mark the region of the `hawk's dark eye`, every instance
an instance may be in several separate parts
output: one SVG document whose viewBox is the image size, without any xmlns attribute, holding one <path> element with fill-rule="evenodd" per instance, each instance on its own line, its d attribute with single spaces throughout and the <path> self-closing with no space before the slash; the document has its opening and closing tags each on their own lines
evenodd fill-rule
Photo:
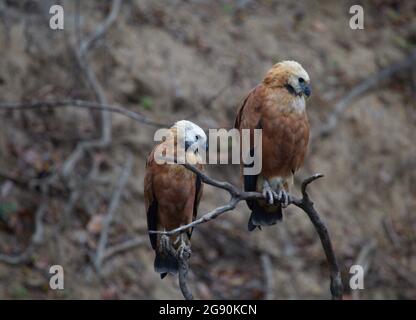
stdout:
<svg viewBox="0 0 416 320">
<path fill-rule="evenodd" d="M 299 83 L 303 83 L 306 81 L 301 77 L 298 79 Z"/>
<path fill-rule="evenodd" d="M 196 138 L 196 140 L 199 140 L 200 136 L 197 135 Z"/>
</svg>

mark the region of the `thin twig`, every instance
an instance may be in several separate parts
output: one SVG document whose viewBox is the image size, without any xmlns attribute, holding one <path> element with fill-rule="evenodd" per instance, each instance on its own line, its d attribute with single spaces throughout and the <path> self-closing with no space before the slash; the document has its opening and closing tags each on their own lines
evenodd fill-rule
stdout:
<svg viewBox="0 0 416 320">
<path fill-rule="evenodd" d="M 97 78 L 97 77 L 90 64 L 86 57 L 82 55 L 76 50 L 75 54 L 78 64 L 83 73 L 84 77 L 94 93 L 97 101 L 102 104 L 107 105 L 108 101 L 103 89 Z M 111 142 L 111 131 L 112 133 L 111 119 L 109 114 L 102 111 L 101 114 L 101 133 L 102 135 L 101 140 L 103 145 L 109 145 Z"/>
<path fill-rule="evenodd" d="M 47 187 L 45 184 L 45 189 L 41 192 L 43 193 L 41 203 L 36 212 L 35 217 L 35 231 L 32 237 L 32 242 L 36 245 L 42 243 L 43 239 L 44 230 L 43 227 L 43 218 L 48 206 Z"/>
<path fill-rule="evenodd" d="M 94 264 L 98 272 L 100 271 L 108 239 L 109 228 L 113 219 L 121 198 L 122 192 L 127 183 L 130 176 L 133 164 L 133 158 L 131 154 L 128 154 L 126 164 L 114 188 L 113 194 L 112 194 L 107 213 L 104 219 L 95 257 Z"/>
<path fill-rule="evenodd" d="M 123 252 L 137 247 L 143 244 L 147 243 L 148 237 L 139 236 L 132 239 L 130 239 L 118 244 L 116 244 L 106 249 L 102 259 L 104 261 L 110 258 L 115 255 Z"/>
<path fill-rule="evenodd" d="M 0 253 L 0 262 L 3 262 L 11 265 L 15 265 L 24 263 L 30 260 L 34 250 L 34 246 L 32 242 L 23 252 L 17 255 L 8 255 Z"/>
<path fill-rule="evenodd" d="M 125 107 L 114 105 L 102 104 L 98 102 L 81 100 L 74 99 L 74 100 L 69 99 L 69 100 L 44 101 L 22 102 L 0 102 L 0 110 L 25 110 L 47 108 L 51 108 L 72 107 L 81 109 L 98 110 L 111 113 L 115 113 L 123 115 L 139 123 L 140 123 L 159 128 L 162 127 L 168 127 L 168 124 L 158 122 L 147 118 L 143 115 L 139 113 L 129 110 Z"/>
<path fill-rule="evenodd" d="M 385 218 L 382 222 L 384 230 L 388 238 L 391 242 L 395 249 L 399 249 L 401 244 L 401 240 L 400 237 L 395 230 L 393 224 L 392 225 L 392 220 L 389 216 L 389 218 Z"/>
<path fill-rule="evenodd" d="M 381 82 L 393 76 L 404 69 L 409 69 L 416 63 L 416 49 L 403 60 L 384 68 L 375 74 L 365 79 L 351 89 L 335 106 L 333 110 L 328 117 L 325 123 L 320 126 L 320 130 L 315 134 L 313 135 L 312 140 L 316 138 L 328 136 L 336 127 L 340 118 L 345 111 L 345 110 L 353 101 L 366 92 L 376 87 Z"/>
<path fill-rule="evenodd" d="M 20 177 L 15 177 L 15 176 L 3 171 L 0 171 L 0 179 L 4 180 L 8 180 L 12 182 L 17 187 L 23 190 L 31 192 L 38 194 L 42 194 L 42 191 L 36 187 L 40 187 L 44 179 L 34 179 L 36 178 L 28 179 L 23 179 Z M 48 195 L 52 197 L 63 199 L 68 195 L 68 190 L 55 186 L 49 184 L 48 191 Z"/>
<path fill-rule="evenodd" d="M 369 269 L 370 269 L 372 256 L 376 247 L 376 240 L 372 239 L 369 241 L 362 247 L 354 264 L 357 265 L 361 266 L 363 268 L 364 276 L 367 274 Z M 353 300 L 359 300 L 361 290 L 353 290 L 352 293 Z"/>
<path fill-rule="evenodd" d="M 88 60 L 87 54 L 93 43 L 103 36 L 105 33 L 114 22 L 119 12 L 121 1 L 119 0 L 113 0 L 110 12 L 104 22 L 98 26 L 93 34 L 85 40 L 77 39 L 75 48 L 74 49 L 76 60 L 87 82 L 93 91 L 98 102 L 103 105 L 108 105 L 108 101 L 103 89 L 98 80 Z M 96 147 L 101 148 L 107 147 L 111 143 L 112 135 L 111 117 L 107 112 L 101 111 L 101 136 L 99 139 L 87 141 L 80 141 L 75 149 L 62 166 L 62 174 L 64 177 L 68 177 L 77 163 L 81 158 L 86 150 Z M 77 19 L 78 24 L 81 19 Z M 81 7 L 77 6 L 77 10 Z"/>
<path fill-rule="evenodd" d="M 115 21 L 119 13 L 121 5 L 122 0 L 113 0 L 109 14 L 104 22 L 96 28 L 94 32 L 84 40 L 81 43 L 80 47 L 80 51 L 81 55 L 85 55 L 88 50 L 94 45 L 96 41 L 103 37 L 107 31 Z"/>
<path fill-rule="evenodd" d="M 63 100 L 61 101 L 38 101 L 25 103 L 23 102 L 0 102 L 0 110 L 24 110 L 46 108 L 72 107 L 84 109 L 99 110 L 107 114 L 114 113 L 121 114 L 138 122 L 141 123 L 158 127 L 167 126 L 164 124 L 155 122 L 148 119 L 139 113 L 132 111 L 120 106 L 109 105 L 104 103 L 79 100 Z M 99 140 L 80 141 L 73 152 L 63 164 L 62 167 L 62 177 L 68 177 L 72 171 L 75 165 L 83 154 L 86 149 L 92 148 L 105 147 L 108 142 L 106 139 L 97 139 Z"/>
<path fill-rule="evenodd" d="M 395 274 L 413 287 L 416 287 L 416 278 L 414 270 L 410 270 L 405 266 L 403 264 L 399 259 L 394 258 L 391 256 L 385 254 L 381 254 L 383 255 L 383 261 Z"/>
</svg>

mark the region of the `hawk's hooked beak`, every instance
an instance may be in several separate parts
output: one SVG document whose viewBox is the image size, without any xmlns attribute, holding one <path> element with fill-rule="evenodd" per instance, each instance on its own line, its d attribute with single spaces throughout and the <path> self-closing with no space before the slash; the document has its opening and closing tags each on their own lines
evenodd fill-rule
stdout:
<svg viewBox="0 0 416 320">
<path fill-rule="evenodd" d="M 185 141 L 185 152 L 187 152 L 190 147 L 194 146 L 192 150 L 193 150 L 195 154 L 198 151 L 197 142 Z M 206 152 L 208 152 L 208 143 L 207 141 L 205 148 L 206 147 L 205 153 Z"/>
<path fill-rule="evenodd" d="M 311 94 L 311 89 L 309 85 L 304 83 L 303 83 L 301 84 L 300 84 L 303 94 L 305 94 L 308 98 Z"/>
<path fill-rule="evenodd" d="M 185 151 L 188 151 L 189 147 L 191 147 L 192 146 L 194 142 L 186 141 L 185 142 Z"/>
</svg>

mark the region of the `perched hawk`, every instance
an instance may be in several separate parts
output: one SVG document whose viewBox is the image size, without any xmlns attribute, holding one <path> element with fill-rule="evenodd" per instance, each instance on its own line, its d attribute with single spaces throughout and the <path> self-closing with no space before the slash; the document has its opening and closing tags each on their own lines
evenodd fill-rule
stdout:
<svg viewBox="0 0 416 320">
<path fill-rule="evenodd" d="M 183 145 L 187 161 L 202 169 L 200 151 L 206 149 L 207 141 L 206 135 L 200 127 L 189 121 L 182 120 L 177 122 L 169 130 L 168 136 L 152 150 L 147 159 L 144 183 L 144 193 L 148 227 L 149 230 L 168 231 L 192 222 L 196 217 L 199 203 L 202 193 L 203 186 L 200 179 L 194 173 L 177 163 L 177 144 Z M 163 238 L 157 234 L 149 234 L 151 244 L 156 254 L 154 262 L 155 271 L 160 273 L 162 279 L 169 273 L 176 274 L 178 270 L 178 263 L 177 258 L 166 250 L 166 245 L 172 245 L 175 250 L 179 250 L 180 246 L 188 245 L 193 231 L 188 229 L 186 233 L 169 237 L 169 244 L 164 243 Z M 158 164 L 155 158 L 157 151 L 163 149 L 166 154 L 174 155 L 175 164 Z"/>
<path fill-rule="evenodd" d="M 248 229 L 251 231 L 260 226 L 271 225 L 282 219 L 282 207 L 287 206 L 289 185 L 293 180 L 294 173 L 302 166 L 307 148 L 309 137 L 309 125 L 305 105 L 305 98 L 309 97 L 311 93 L 308 74 L 299 63 L 292 61 L 284 61 L 274 65 L 267 73 L 262 83 L 258 85 L 248 94 L 238 112 L 235 122 L 235 128 L 240 130 L 245 129 L 262 129 L 262 168 L 260 174 L 255 176 L 244 175 L 244 187 L 246 191 L 255 191 L 262 192 L 267 200 L 248 200 L 247 204 L 252 212 L 248 224 Z M 250 152 L 254 152 L 252 144 Z"/>
</svg>

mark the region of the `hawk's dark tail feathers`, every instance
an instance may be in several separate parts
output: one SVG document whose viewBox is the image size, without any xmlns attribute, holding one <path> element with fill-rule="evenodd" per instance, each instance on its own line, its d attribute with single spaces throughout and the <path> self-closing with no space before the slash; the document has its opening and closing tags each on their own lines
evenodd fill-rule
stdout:
<svg viewBox="0 0 416 320">
<path fill-rule="evenodd" d="M 178 270 L 178 262 L 176 257 L 168 253 L 164 253 L 156 252 L 156 256 L 154 262 L 154 268 L 156 272 L 160 273 L 161 280 L 162 279 L 169 273 L 172 274 L 177 274 Z"/>
<path fill-rule="evenodd" d="M 268 212 L 263 208 L 258 205 L 255 201 L 249 204 L 247 200 L 248 207 L 252 210 L 250 218 L 248 222 L 248 231 L 252 231 L 257 228 L 261 229 L 261 226 L 266 226 L 273 225 L 282 220 L 282 209 L 280 204 L 275 204 L 273 212 Z"/>
</svg>

